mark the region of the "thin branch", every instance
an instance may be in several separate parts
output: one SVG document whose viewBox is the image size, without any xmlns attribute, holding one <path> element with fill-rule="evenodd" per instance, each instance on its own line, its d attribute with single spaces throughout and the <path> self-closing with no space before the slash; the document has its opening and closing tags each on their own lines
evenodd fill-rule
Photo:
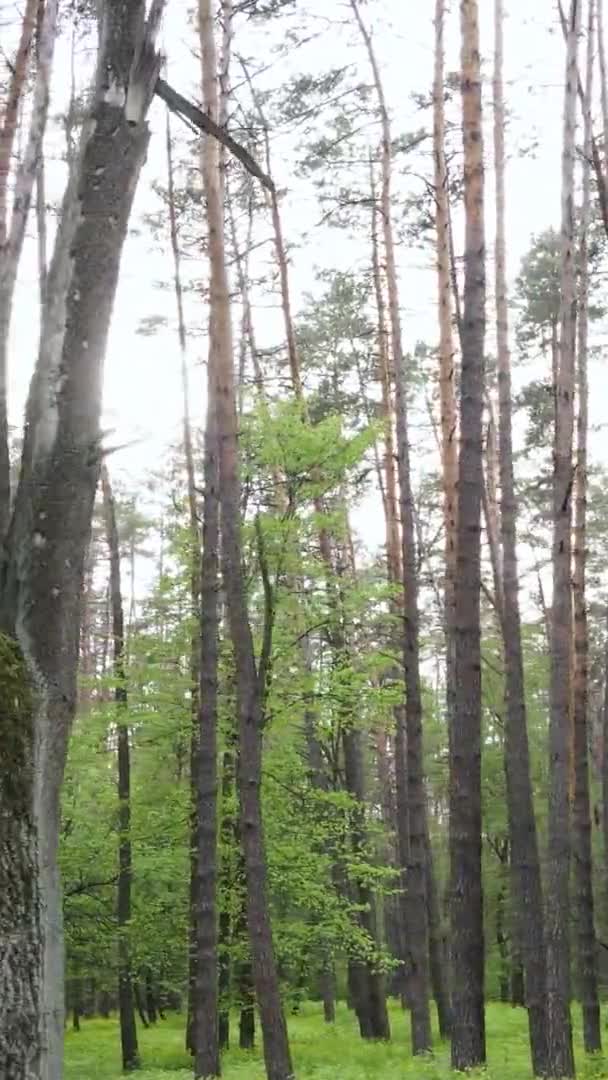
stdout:
<svg viewBox="0 0 608 1080">
<path fill-rule="evenodd" d="M 274 185 L 271 179 L 261 168 L 246 148 L 231 136 L 227 130 L 213 121 L 199 108 L 176 91 L 163 78 L 158 78 L 155 87 L 155 94 L 163 100 L 169 109 L 182 119 L 190 122 L 198 130 L 215 138 L 233 154 L 244 166 L 249 173 L 258 179 L 269 192 L 274 193 Z"/>
</svg>

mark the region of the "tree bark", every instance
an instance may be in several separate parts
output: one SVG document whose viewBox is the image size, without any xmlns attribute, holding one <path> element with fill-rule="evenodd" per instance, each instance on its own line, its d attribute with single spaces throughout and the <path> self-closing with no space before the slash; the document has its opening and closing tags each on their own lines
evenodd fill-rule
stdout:
<svg viewBox="0 0 608 1080">
<path fill-rule="evenodd" d="M 35 784 L 33 810 L 39 853 L 38 885 L 41 907 L 41 933 L 37 954 L 41 981 L 39 1051 L 41 1055 L 40 1080 L 60 1080 L 63 1038 L 63 933 L 57 851 L 59 835 L 59 796 L 75 702 L 82 576 L 99 468 L 101 381 L 104 354 L 123 245 L 138 177 L 146 154 L 149 136 L 145 115 L 157 69 L 151 24 L 143 25 L 143 3 L 115 1 L 104 6 L 104 27 L 92 102 L 85 125 L 77 167 L 66 192 L 49 278 L 38 359 L 29 395 L 21 474 L 3 558 L 1 608 L 2 624 L 17 635 L 35 687 Z M 32 1057 L 29 1035 L 20 1048 L 25 1063 Z M 161 6 L 157 1 L 155 22 L 157 26 Z M 127 123 L 126 104 L 132 102 Z"/>
<path fill-rule="evenodd" d="M 220 493 L 222 522 L 222 574 L 227 602 L 228 619 L 235 658 L 239 723 L 239 752 L 238 775 L 242 841 L 246 871 L 248 920 L 256 993 L 262 1025 L 267 1080 L 292 1080 L 293 1071 L 275 961 L 269 910 L 261 799 L 262 732 L 263 725 L 262 690 L 258 680 L 242 562 L 238 440 L 229 288 L 226 267 L 223 208 L 217 143 L 206 139 L 203 168 L 209 235 L 208 239 L 210 274 L 211 328 L 210 354 L 218 428 Z M 211 0 L 199 0 L 199 10 L 204 108 L 213 121 L 218 117 L 217 66 Z"/>
<path fill-rule="evenodd" d="M 550 769 L 547 896 L 546 902 L 547 980 L 546 986 L 548 1062 L 549 1076 L 573 1077 L 574 1067 L 570 1010 L 569 886 L 570 860 L 570 816 L 569 795 L 571 711 L 572 624 L 571 557 L 572 500 L 574 479 L 572 452 L 575 344 L 574 172 L 577 86 L 577 56 L 582 4 L 572 0 L 568 17 L 567 34 L 562 165 L 562 184 L 560 353 L 555 391 L 556 425 L 553 482 L 553 595 L 551 627 L 549 763 Z"/>
<path fill-rule="evenodd" d="M 140 1066 L 135 1018 L 129 935 L 129 926 L 131 918 L 132 852 L 130 831 L 131 815 L 131 791 L 130 738 L 127 711 L 128 704 L 125 661 L 124 623 L 121 582 L 119 540 L 114 497 L 107 468 L 102 464 L 101 479 L 106 534 L 109 552 L 110 568 L 109 582 L 112 623 L 117 743 L 119 821 L 117 909 L 118 953 L 118 997 L 123 1071 L 130 1071 Z"/>
<path fill-rule="evenodd" d="M 427 829 L 422 728 L 422 704 L 419 657 L 417 565 L 409 452 L 409 444 L 406 371 L 402 342 L 397 274 L 392 225 L 391 188 L 391 169 L 392 147 L 389 118 L 378 64 L 370 34 L 363 20 L 356 0 L 351 0 L 351 6 L 365 45 L 372 73 L 381 123 L 382 175 L 381 200 L 392 351 L 395 376 L 396 432 L 402 538 L 403 608 L 403 653 L 406 694 L 405 710 L 397 713 L 396 756 L 398 841 L 402 873 L 407 880 L 405 895 L 406 922 L 408 938 L 408 980 L 411 1003 L 412 1046 L 414 1053 L 424 1053 L 431 1049 L 429 941 L 426 894 L 427 870 Z"/>
<path fill-rule="evenodd" d="M 208 406 L 205 433 L 203 544 L 201 583 L 201 633 L 198 758 L 196 769 L 197 797 L 197 833 L 198 845 L 196 895 L 197 912 L 196 917 L 197 949 L 194 1019 L 195 1076 L 207 1078 L 220 1075 L 217 919 L 217 732 L 219 609 L 218 581 L 219 559 L 219 487 L 216 389 L 213 381 L 217 360 L 210 353 L 208 363 Z M 217 346 L 213 325 L 214 311 L 210 315 L 210 350 Z"/>
<path fill-rule="evenodd" d="M 0 634 L 0 757 L 3 767 L 0 771 L 0 885 L 0 939 L 3 943 L 0 970 L 0 999 L 2 1003 L 0 1026 L 0 1074 L 8 1080 L 40 1080 L 40 1048 L 38 1030 L 41 991 L 39 958 L 40 940 L 36 829 L 32 810 L 34 782 L 33 762 L 34 750 L 34 707 L 28 671 L 17 643 L 4 634 Z"/>
<path fill-rule="evenodd" d="M 588 377 L 587 373 L 589 266 L 588 237 L 591 203 L 591 166 L 592 106 L 595 18 L 593 0 L 589 0 L 588 12 L 582 198 L 578 259 L 579 273 L 577 316 L 578 322 L 578 400 L 573 583 L 574 621 L 574 670 L 573 674 L 574 728 L 573 751 L 574 760 L 573 837 L 573 906 L 577 933 L 578 989 L 582 1006 L 584 1043 L 587 1053 L 601 1051 L 600 1014 L 594 910 L 589 765 L 588 709 L 589 705 L 589 640 L 586 599 L 587 508 Z"/>
<path fill-rule="evenodd" d="M 6 100 L 0 126 L 0 249 L 4 246 L 7 236 L 7 203 L 8 185 L 11 168 L 11 156 L 18 125 L 20 103 L 26 87 L 28 68 L 36 26 L 39 0 L 28 0 L 22 17 L 20 39 L 15 58 L 10 67 L 11 75 L 6 95 Z"/>
<path fill-rule="evenodd" d="M 191 819 L 190 908 L 189 945 L 188 1009 L 186 1029 L 186 1047 L 193 1055 L 195 1051 L 194 1032 L 194 1006 L 196 993 L 197 941 L 197 861 L 198 857 L 197 806 L 198 781 L 197 776 L 199 732 L 199 706 L 201 610 L 201 539 L 198 518 L 198 502 L 196 488 L 196 477 L 190 416 L 190 401 L 187 362 L 187 338 L 181 272 L 181 257 L 175 199 L 175 189 L 170 114 L 167 109 L 166 121 L 167 197 L 169 216 L 169 229 L 174 271 L 174 281 L 183 405 L 182 410 L 183 445 L 185 462 L 190 532 L 189 542 L 191 618 L 192 626 L 190 647 L 191 703 L 192 726 L 190 749 Z"/>
<path fill-rule="evenodd" d="M 235 783 L 235 761 L 234 750 L 235 736 L 231 733 L 232 737 L 224 752 L 222 759 L 222 784 L 221 841 L 220 894 L 223 898 L 223 904 L 220 909 L 219 918 L 218 948 L 219 1036 L 220 1051 L 229 1049 L 230 1041 L 231 981 L 232 974 L 231 951 L 233 936 L 232 899 L 235 888 L 234 857 L 234 845 L 238 847 L 239 839 L 234 814 L 231 806 L 234 795 Z"/>
<path fill-rule="evenodd" d="M 501 618 L 505 671 L 505 767 L 510 846 L 512 896 L 517 915 L 512 922 L 521 950 L 525 979 L 533 1075 L 545 1076 L 547 1065 L 545 1001 L 545 973 L 544 920 L 540 864 L 530 768 L 519 597 L 519 578 L 517 554 L 517 508 L 513 462 L 511 361 L 509 346 L 508 301 L 506 277 L 505 178 L 503 55 L 503 0 L 495 0 L 494 121 L 494 143 L 496 198 L 495 282 L 499 413 L 499 449 L 501 504 L 500 527 L 502 547 L 502 605 Z"/>
<path fill-rule="evenodd" d="M 23 19 L 21 40 L 9 89 L 3 125 L 0 129 L 0 536 L 5 536 L 9 524 L 11 499 L 8 436 L 8 347 L 14 294 L 34 185 L 39 169 L 49 104 L 50 82 L 57 31 L 58 0 L 47 0 L 39 27 L 37 50 L 37 70 L 29 132 L 24 157 L 17 168 L 10 225 L 7 221 L 7 195 L 11 153 L 16 129 L 19 104 L 23 92 L 33 34 L 36 29 L 38 0 L 28 0 Z"/>
<path fill-rule="evenodd" d="M 462 90 L 465 218 L 465 276 L 462 339 L 461 405 L 457 527 L 457 573 L 455 595 L 455 697 L 450 759 L 450 833 L 452 985 L 452 1067 L 465 1070 L 485 1063 L 484 966 L 483 909 L 481 853 L 481 660 L 480 637 L 480 523 L 482 485 L 482 423 L 484 391 L 485 287 L 484 191 L 481 87 L 477 0 L 461 0 L 462 63 Z"/>
<path fill-rule="evenodd" d="M 458 459 L 457 455 L 456 356 L 453 328 L 453 319 L 449 193 L 449 181 L 445 150 L 445 117 L 444 94 L 445 51 L 444 44 L 445 0 L 436 0 L 435 15 L 435 63 L 433 97 L 433 136 L 438 305 L 439 313 L 439 381 L 441 428 L 441 447 L 443 482 L 443 509 L 445 540 L 445 585 L 444 592 L 446 655 L 446 701 L 449 733 L 451 731 L 454 708 L 454 609 L 456 570 L 456 540 Z"/>
</svg>

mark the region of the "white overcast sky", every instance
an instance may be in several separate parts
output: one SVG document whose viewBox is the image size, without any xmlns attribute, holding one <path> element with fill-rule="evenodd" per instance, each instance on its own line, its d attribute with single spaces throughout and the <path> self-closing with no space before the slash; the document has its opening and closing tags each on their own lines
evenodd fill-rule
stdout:
<svg viewBox="0 0 608 1080">
<path fill-rule="evenodd" d="M 177 435 L 180 414 L 179 359 L 174 327 L 152 338 L 135 334 L 141 319 L 159 312 L 173 318 L 172 290 L 160 294 L 154 282 L 171 277 L 170 252 L 154 252 L 141 222 L 143 214 L 158 207 L 150 183 L 165 176 L 163 107 L 156 101 L 150 117 L 153 135 L 148 162 L 142 176 L 132 222 L 139 235 L 130 237 L 125 251 L 106 364 L 105 423 L 116 430 L 116 442 L 139 438 L 138 445 L 117 455 L 114 466 L 136 483 L 162 461 L 167 443 Z M 514 277 L 532 234 L 559 223 L 561 122 L 564 51 L 554 0 L 504 0 L 508 15 L 505 30 L 506 89 L 511 116 L 508 132 L 508 261 L 510 278 Z M 433 0 L 376 0 L 361 7 L 373 30 L 396 135 L 420 126 L 410 95 L 430 91 L 433 67 Z M 274 149 L 280 184 L 287 189 L 284 211 L 286 235 L 299 245 L 292 264 L 297 307 L 303 292 L 313 286 L 315 265 L 348 269 L 356 258 L 365 266 L 369 257 L 367 235 L 359 248 L 316 226 L 319 215 L 308 182 L 294 179 L 291 149 L 277 145 Z M 36 347 L 36 269 L 33 225 L 20 280 L 13 329 L 10 379 L 12 420 L 19 424 Z M 293 72 L 358 61 L 362 80 L 368 80 L 368 69 L 355 28 L 333 26 L 331 20 L 349 17 L 345 0 L 305 0 L 295 8 L 316 13 L 325 31 L 312 49 L 297 51 Z M 399 252 L 404 335 L 407 348 L 422 339 L 433 345 L 436 339 L 435 278 L 431 259 L 402 247 Z M 197 63 L 191 54 L 197 40 L 188 25 L 184 0 L 169 0 L 164 35 L 169 80 L 184 93 L 197 97 Z M 490 117 L 493 0 L 480 0 L 487 121 Z M 237 48 L 260 64 L 270 59 L 268 31 L 254 34 L 237 28 Z M 592 422 L 603 420 L 608 386 L 601 361 L 592 371 Z M 64 106 L 69 52 L 67 38 L 60 46 L 55 87 L 55 113 Z M 453 0 L 449 24 L 447 67 L 455 71 L 459 61 L 458 3 Z M 193 400 L 202 404 L 203 371 L 198 363 L 203 344 L 196 341 L 191 355 Z M 488 138 L 488 251 L 491 259 L 493 226 L 491 146 Z M 49 195 L 58 196 L 63 182 L 63 171 L 49 162 Z M 372 546 L 383 539 L 380 517 L 376 523 L 367 522 L 366 541 Z M 285 65 L 268 73 L 269 85 L 275 85 Z M 13 0 L 1 0 L 4 24 Z M 536 144 L 534 155 L 519 156 L 519 149 Z M 195 312 L 190 298 L 189 311 L 204 323 L 204 311 Z M 492 281 L 492 265 L 488 264 L 488 280 Z M 289 27 L 290 17 L 278 25 Z M 51 158 L 54 140 L 48 139 Z"/>
</svg>

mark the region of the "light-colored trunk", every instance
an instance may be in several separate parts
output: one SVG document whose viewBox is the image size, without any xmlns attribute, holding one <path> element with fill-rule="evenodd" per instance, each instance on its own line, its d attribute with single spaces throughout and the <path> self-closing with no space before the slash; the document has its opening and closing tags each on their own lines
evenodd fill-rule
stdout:
<svg viewBox="0 0 608 1080">
<path fill-rule="evenodd" d="M 59 834 L 59 800 L 70 727 L 75 707 L 82 577 L 100 461 L 100 415 L 103 362 L 122 250 L 139 172 L 145 158 L 149 137 L 145 116 L 159 67 L 148 35 L 147 63 L 130 69 L 143 24 L 143 4 L 106 6 L 95 90 L 84 128 L 78 164 L 67 190 L 50 271 L 38 359 L 30 391 L 20 480 L 6 546 L 1 603 L 2 622 L 18 641 L 31 674 L 35 695 L 35 745 L 33 815 L 38 837 L 41 938 L 38 960 L 42 986 L 39 1022 L 40 1080 L 60 1080 L 62 1073 L 63 1009 L 63 942 L 57 849 Z M 126 88 L 139 91 L 140 111 L 125 117 Z M 30 1045 L 19 1050 L 31 1055 Z"/>
<path fill-rule="evenodd" d="M 193 449 L 187 357 L 187 337 L 181 271 L 181 257 L 175 199 L 175 185 L 170 113 L 167 108 L 166 116 L 167 195 L 169 216 L 169 233 L 173 261 L 174 283 L 182 392 L 182 427 L 189 515 L 190 536 L 189 540 L 191 619 L 192 626 L 190 646 L 191 706 L 190 774 L 191 792 L 191 860 L 190 895 L 189 986 L 187 1032 L 187 1048 L 194 1054 L 193 1028 L 197 948 L 196 937 L 197 814 L 196 809 L 197 787 L 196 775 L 197 769 L 200 657 L 200 608 L 201 542 L 198 514 L 195 465 Z"/>
<path fill-rule="evenodd" d="M 604 179 L 608 179 L 608 73 L 606 59 L 606 48 L 604 32 L 604 0 L 597 0 L 597 30 L 600 82 L 603 136 L 603 164 Z"/>
<path fill-rule="evenodd" d="M 242 842 L 245 866 L 248 924 L 255 986 L 263 1033 L 264 1055 L 268 1080 L 291 1080 L 293 1074 L 286 1025 L 281 1001 L 270 919 L 261 799 L 262 735 L 262 689 L 258 680 L 242 562 L 239 456 L 229 283 L 226 266 L 223 188 L 217 144 L 212 139 L 204 139 L 203 173 L 207 212 L 210 283 L 210 362 L 219 438 L 219 464 L 222 534 L 222 575 L 226 595 L 228 619 L 235 658 L 239 723 L 239 790 Z M 212 121 L 218 122 L 217 63 L 211 0 L 199 0 L 199 21 L 204 109 Z"/>
<path fill-rule="evenodd" d="M 10 469 L 8 447 L 8 347 L 14 294 L 34 185 L 38 174 L 49 103 L 50 82 L 57 31 L 58 0 L 47 0 L 40 28 L 37 55 L 37 74 L 32 106 L 30 126 L 24 156 L 17 170 L 10 223 L 0 238 L 0 535 L 5 535 L 9 523 L 10 505 Z M 2 183 L 0 178 L 0 223 L 5 220 L 6 190 L 2 196 Z M 0 175 L 2 172 L 2 163 L 0 158 Z M 32 16 L 35 23 L 35 10 Z"/>
<path fill-rule="evenodd" d="M 11 171 L 11 160 L 18 124 L 20 109 L 27 82 L 27 77 L 37 20 L 37 14 L 40 0 L 27 0 L 21 23 L 21 33 L 16 55 L 11 68 L 11 75 L 7 91 L 6 102 L 0 125 L 0 252 L 6 242 L 8 226 L 7 216 L 9 179 Z"/>
<path fill-rule="evenodd" d="M 555 393 L 556 421 L 553 487 L 553 595 L 551 625 L 550 717 L 549 742 L 550 781 L 549 802 L 548 871 L 546 906 L 547 971 L 547 1023 L 548 1063 L 551 1076 L 568 1077 L 574 1075 L 574 1066 L 570 1009 L 569 888 L 570 860 L 570 807 L 569 802 L 572 644 L 571 537 L 574 476 L 573 465 L 573 435 L 575 374 L 575 312 L 574 175 L 577 86 L 577 56 L 582 4 L 578 0 L 572 0 L 568 17 L 567 36 L 562 163 L 562 184 L 560 345 Z"/>
<path fill-rule="evenodd" d="M 578 400 L 573 569 L 574 632 L 573 715 L 574 736 L 573 743 L 574 796 L 572 809 L 573 821 L 573 905 L 577 931 L 578 986 L 582 1007 L 585 1052 L 594 1053 L 601 1051 L 600 1011 L 598 989 L 597 943 L 595 934 L 589 770 L 589 639 L 586 596 L 588 444 L 588 373 L 589 229 L 591 210 L 592 101 L 595 34 L 594 0 L 589 0 L 588 16 L 582 181 L 583 190 L 578 253 L 579 281 L 577 310 L 578 330 Z"/>
</svg>

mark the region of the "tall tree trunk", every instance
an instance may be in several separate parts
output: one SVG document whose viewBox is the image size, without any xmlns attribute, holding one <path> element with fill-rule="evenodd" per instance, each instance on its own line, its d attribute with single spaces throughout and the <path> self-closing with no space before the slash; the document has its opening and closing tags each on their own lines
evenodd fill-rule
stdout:
<svg viewBox="0 0 608 1080">
<path fill-rule="evenodd" d="M 201 636 L 198 758 L 196 767 L 197 799 L 197 835 L 198 845 L 196 895 L 197 912 L 196 917 L 197 948 L 194 1020 L 195 1076 L 207 1078 L 220 1075 L 219 1045 L 217 911 L 217 722 L 219 621 L 218 600 L 219 538 L 219 490 L 217 414 L 216 387 L 213 381 L 217 362 L 211 351 L 217 347 L 213 324 L 214 314 L 210 312 L 210 353 L 208 361 L 208 404 L 205 434 L 203 541 L 201 584 Z"/>
<path fill-rule="evenodd" d="M 597 0 L 597 31 L 601 100 L 603 139 L 603 168 L 604 176 L 608 178 L 608 72 L 606 60 L 606 49 L 604 31 L 604 0 Z"/>
<path fill-rule="evenodd" d="M 135 1017 L 129 934 L 131 916 L 132 852 L 130 831 L 131 817 L 131 791 L 130 738 L 127 711 L 128 702 L 125 663 L 124 623 L 121 582 L 119 540 L 114 497 L 107 468 L 102 464 L 101 479 L 105 525 L 110 563 L 110 598 L 112 614 L 113 651 L 116 713 L 119 815 L 119 845 L 118 849 L 119 865 L 117 897 L 118 963 L 118 997 L 123 1071 L 130 1071 L 140 1066 Z"/>
<path fill-rule="evenodd" d="M 353 983 L 354 1002 L 362 1038 L 390 1040 L 390 1029 L 386 1004 L 384 977 L 369 961 L 358 959 L 351 962 L 351 975 Z M 353 726 L 354 708 L 349 708 L 342 727 L 345 785 L 354 802 L 350 816 L 350 832 L 353 849 L 356 857 L 361 857 L 366 850 L 367 832 L 365 817 L 365 775 L 362 744 L 362 733 Z M 368 885 L 359 880 L 356 886 L 356 900 L 360 907 L 359 920 L 362 928 L 373 942 L 377 938 L 374 922 L 374 897 Z M 335 651 L 337 656 L 346 659 L 344 649 Z"/>
<path fill-rule="evenodd" d="M 167 196 L 169 216 L 169 229 L 174 271 L 174 281 L 182 390 L 182 411 L 183 445 L 186 470 L 190 535 L 189 540 L 191 615 L 192 628 L 190 648 L 191 702 L 192 723 L 190 753 L 191 815 L 191 848 L 188 1005 L 186 1032 L 186 1048 L 194 1055 L 194 1004 L 196 993 L 197 941 L 196 936 L 198 839 L 197 832 L 197 776 L 199 725 L 200 640 L 201 624 L 201 541 L 198 517 L 196 481 L 190 414 L 190 402 L 187 360 L 187 335 L 183 299 L 183 288 L 181 274 L 181 257 L 175 199 L 175 189 L 170 114 L 167 108 L 166 115 Z"/>
<path fill-rule="evenodd" d="M 234 853 L 235 840 L 238 847 L 238 831 L 231 806 L 234 795 L 235 773 L 234 736 L 224 751 L 222 759 L 222 789 L 221 839 L 220 892 L 223 902 L 220 908 L 218 942 L 219 1041 L 220 1051 L 228 1049 L 230 1044 L 231 976 L 231 949 L 233 937 L 232 896 L 235 888 Z"/>
<path fill-rule="evenodd" d="M 517 508 L 513 462 L 511 361 L 509 346 L 508 301 L 506 278 L 505 177 L 503 58 L 503 0 L 495 0 L 494 127 L 496 204 L 495 277 L 499 415 L 499 459 L 501 495 L 502 591 L 501 623 L 505 670 L 505 768 L 510 847 L 512 895 L 518 918 L 511 920 L 521 949 L 525 979 L 532 1064 L 535 1076 L 545 1075 L 547 1066 L 546 1045 L 544 921 L 540 865 L 530 768 L 519 597 L 519 579 L 517 553 Z"/>
<path fill-rule="evenodd" d="M 261 798 L 261 780 L 263 721 L 262 688 L 259 684 L 249 617 L 242 561 L 238 440 L 229 288 L 226 266 L 223 205 L 217 145 L 207 138 L 204 145 L 203 173 L 207 208 L 212 340 L 210 344 L 211 375 L 218 427 L 220 492 L 222 523 L 222 569 L 230 630 L 235 657 L 239 723 L 239 756 L 238 775 L 242 840 L 246 872 L 248 921 L 256 992 L 262 1026 L 267 1080 L 289 1080 L 293 1075 L 286 1025 L 280 995 L 270 919 Z M 204 109 L 216 123 L 218 114 L 217 67 L 211 0 L 199 0 L 199 25 L 201 44 Z"/>
<path fill-rule="evenodd" d="M 292 387 L 295 399 L 301 407 L 303 423 L 307 423 L 309 418 L 300 367 L 295 330 L 292 315 L 288 262 L 283 233 L 279 203 L 275 193 L 271 192 L 268 198 L 271 211 L 275 249 L 280 270 L 279 274 L 282 311 Z M 355 1000 L 362 1036 L 368 1038 L 390 1038 L 390 1030 L 386 1008 L 384 982 L 381 976 L 366 963 L 352 962 L 349 966 L 349 974 L 356 984 Z M 327 529 L 322 524 L 318 531 L 319 546 L 326 573 L 326 584 L 330 597 L 330 605 L 335 613 L 339 610 L 339 599 L 335 595 L 331 584 L 333 575 L 332 554 L 332 539 Z M 268 128 L 259 97 L 253 89 L 246 65 L 241 62 L 245 76 L 251 88 L 253 100 L 266 136 L 266 158 L 267 172 L 271 174 L 270 142 L 267 136 Z M 342 637 L 332 632 L 331 646 L 338 661 L 347 646 Z M 322 516 L 325 510 L 322 498 L 316 497 L 313 501 L 316 514 Z M 375 939 L 375 928 L 370 921 L 366 928 Z M 303 637 L 303 654 L 306 649 L 306 642 Z M 260 374 L 256 371 L 256 377 L 261 384 Z M 307 666 L 306 655 L 303 662 Z"/>
<path fill-rule="evenodd" d="M 419 658 L 417 566 L 410 467 L 406 375 L 401 330 L 397 273 L 392 226 L 391 185 L 392 146 L 388 113 L 378 64 L 370 34 L 361 16 L 357 0 L 351 0 L 351 6 L 367 51 L 375 88 L 382 130 L 382 191 L 381 200 L 389 310 L 396 393 L 396 427 L 402 536 L 403 608 L 404 625 L 403 652 L 406 692 L 405 711 L 398 714 L 396 740 L 397 816 L 400 862 L 407 881 L 405 896 L 411 1006 L 412 1046 L 414 1053 L 427 1052 L 432 1046 L 429 1000 L 430 995 L 429 944 L 426 892 L 428 850 L 426 840 L 428 830 L 423 770 L 422 709 Z"/>
<path fill-rule="evenodd" d="M 547 977 L 546 989 L 547 1015 L 548 1066 L 550 1076 L 569 1077 L 574 1075 L 574 1066 L 570 1009 L 569 888 L 570 848 L 569 763 L 570 759 L 572 638 L 571 542 L 573 484 L 573 416 L 575 345 L 574 167 L 576 125 L 577 55 L 582 3 L 572 0 L 568 17 L 562 167 L 561 286 L 561 312 L 560 351 L 555 391 L 556 421 L 553 485 L 553 591 L 551 638 L 549 761 L 550 773 L 547 892 L 546 903 Z"/>
<path fill-rule="evenodd" d="M 105 4 L 95 88 L 84 129 L 78 163 L 67 189 L 50 270 L 38 359 L 28 400 L 21 474 L 3 559 L 0 605 L 3 626 L 17 637 L 36 689 L 33 813 L 38 845 L 38 885 L 41 909 L 40 938 L 29 943 L 21 978 L 41 980 L 39 1046 L 32 1048 L 31 1033 L 23 1030 L 14 1046 L 14 1059 L 25 1067 L 35 1051 L 41 1053 L 40 1080 L 60 1080 L 62 1069 L 63 1023 L 63 932 L 57 852 L 59 836 L 59 797 L 76 694 L 81 585 L 99 466 L 101 383 L 104 356 L 122 250 L 139 173 L 146 155 L 149 137 L 145 116 L 159 67 L 152 41 L 163 5 L 157 0 L 147 26 L 143 20 L 143 2 Z M 4 1031 L 5 1011 L 0 1012 L 0 1033 Z M 32 971 L 32 945 L 38 966 Z M 140 63 L 133 63 L 137 47 Z"/>
<path fill-rule="evenodd" d="M 403 579 L 402 545 L 398 519 L 397 459 L 394 435 L 391 365 L 389 354 L 389 342 L 385 314 L 385 305 L 378 232 L 380 209 L 377 204 L 373 165 L 370 161 L 372 210 L 372 268 L 378 323 L 378 341 L 382 412 L 385 429 L 384 468 L 380 470 L 379 479 L 382 487 L 386 526 L 387 581 L 397 590 Z M 393 710 L 395 725 L 394 749 L 396 782 L 405 798 L 394 801 L 392 827 L 398 835 L 409 837 L 409 815 L 403 820 L 399 829 L 398 808 L 407 810 L 406 749 L 404 744 L 405 732 L 404 704 L 398 703 Z M 397 922 L 397 954 L 402 963 L 402 969 L 397 974 L 401 990 L 405 992 L 407 952 L 404 904 L 400 902 L 394 906 Z M 397 627 L 403 622 L 403 597 L 402 592 L 391 600 L 391 610 Z M 397 849 L 396 862 L 403 880 L 403 852 Z M 394 677 L 400 675 L 398 669 L 388 673 Z M 401 642 L 399 637 L 395 644 L 399 650 Z M 401 888 L 405 890 L 404 880 Z"/>
<path fill-rule="evenodd" d="M 8 1080 L 40 1080 L 40 1045 L 38 1032 L 41 994 L 40 965 L 40 939 L 36 829 L 33 813 L 34 705 L 29 673 L 18 645 L 8 636 L 0 633 L 0 668 L 2 672 L 0 691 L 0 762 L 10 765 L 0 769 L 0 892 L 0 939 L 2 943 L 3 959 L 0 965 L 0 999 L 3 1003 L 0 1018 L 0 1074 Z"/>
<path fill-rule="evenodd" d="M 438 304 L 439 314 L 439 380 L 441 427 L 441 447 L 443 482 L 443 509 L 445 540 L 445 575 L 444 608 L 446 647 L 446 700 L 449 732 L 451 731 L 454 708 L 454 604 L 456 572 L 457 477 L 458 469 L 457 440 L 457 414 L 455 388 L 456 378 L 456 354 L 453 329 L 453 319 L 449 193 L 449 182 L 445 149 L 445 129 L 444 82 L 445 60 L 444 40 L 445 0 L 436 0 L 435 15 L 435 65 L 433 95 L 433 135 Z"/>
<path fill-rule="evenodd" d="M 507 929 L 506 912 L 507 886 L 507 875 L 509 859 L 509 847 L 507 841 L 497 851 L 500 867 L 498 877 L 498 891 L 496 899 L 495 920 L 495 928 L 496 940 L 499 956 L 499 990 L 500 1000 L 503 1004 L 509 1001 L 509 942 Z"/>
<path fill-rule="evenodd" d="M 20 101 L 23 93 L 33 34 L 36 28 L 38 0 L 28 0 L 23 19 L 21 40 L 9 89 L 4 121 L 0 130 L 0 536 L 5 536 L 9 524 L 11 499 L 8 436 L 8 350 L 13 300 L 34 184 L 38 173 L 49 102 L 50 82 L 57 31 L 58 0 L 47 0 L 39 28 L 37 48 L 37 72 L 28 137 L 24 157 L 17 168 L 10 225 L 7 221 L 7 195 L 11 152 L 14 140 Z"/>
<path fill-rule="evenodd" d="M 573 852 L 573 905 L 577 931 L 578 989 L 582 1005 L 585 1050 L 589 1053 L 601 1051 L 600 1011 L 598 991 L 597 948 L 594 920 L 591 820 L 589 782 L 588 700 L 589 696 L 589 640 L 586 603 L 587 493 L 588 388 L 587 365 L 588 341 L 589 243 L 592 117 L 592 105 L 595 17 L 593 0 L 589 0 L 587 38 L 586 81 L 584 122 L 583 189 L 579 244 L 578 341 L 578 400 L 573 583 L 574 619 L 574 747 Z"/>
<path fill-rule="evenodd" d="M 36 28 L 39 0 L 27 0 L 21 23 L 20 39 L 15 57 L 9 68 L 11 74 L 6 93 L 6 100 L 0 122 L 0 251 L 7 240 L 8 223 L 7 218 L 8 192 L 12 152 L 18 125 L 21 101 L 27 86 L 28 70 Z"/>
<path fill-rule="evenodd" d="M 481 87 L 477 0 L 461 0 L 463 145 L 464 149 L 465 249 L 465 276 L 462 339 L 460 446 L 458 478 L 457 571 L 455 595 L 455 696 L 450 759 L 450 836 L 452 984 L 452 1066 L 464 1070 L 485 1063 L 484 956 L 481 845 L 481 659 L 480 636 L 480 521 L 482 486 L 482 421 L 484 393 L 485 287 L 484 191 Z"/>
</svg>

